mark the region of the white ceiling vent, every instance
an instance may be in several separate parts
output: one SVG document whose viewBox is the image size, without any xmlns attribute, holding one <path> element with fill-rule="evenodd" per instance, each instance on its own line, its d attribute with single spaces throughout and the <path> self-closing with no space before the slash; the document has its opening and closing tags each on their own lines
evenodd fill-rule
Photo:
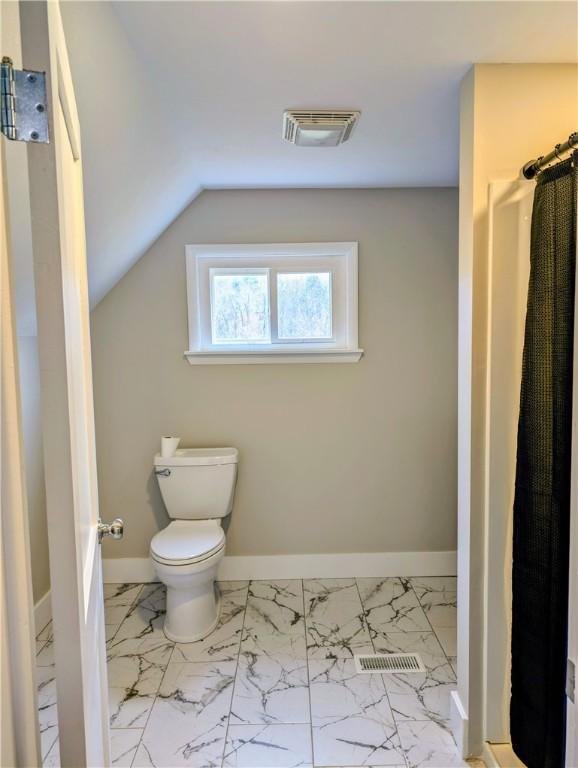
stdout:
<svg viewBox="0 0 578 768">
<path fill-rule="evenodd" d="M 336 146 L 348 140 L 355 125 L 360 115 L 360 111 L 344 110 L 289 110 L 284 112 L 283 125 L 283 137 L 287 141 L 300 146 Z"/>
</svg>

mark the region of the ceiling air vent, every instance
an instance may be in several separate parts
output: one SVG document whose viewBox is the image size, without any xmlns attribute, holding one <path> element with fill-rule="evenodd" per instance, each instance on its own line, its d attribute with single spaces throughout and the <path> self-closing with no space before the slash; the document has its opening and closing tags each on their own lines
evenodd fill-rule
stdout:
<svg viewBox="0 0 578 768">
<path fill-rule="evenodd" d="M 284 112 L 283 123 L 283 136 L 286 141 L 301 146 L 336 146 L 348 140 L 355 125 L 360 115 L 360 111 L 344 110 L 289 110 Z"/>
<path fill-rule="evenodd" d="M 388 673 L 392 674 L 425 672 L 426 670 L 420 656 L 414 653 L 393 653 L 382 655 L 354 655 L 356 671 L 359 673 Z"/>
</svg>

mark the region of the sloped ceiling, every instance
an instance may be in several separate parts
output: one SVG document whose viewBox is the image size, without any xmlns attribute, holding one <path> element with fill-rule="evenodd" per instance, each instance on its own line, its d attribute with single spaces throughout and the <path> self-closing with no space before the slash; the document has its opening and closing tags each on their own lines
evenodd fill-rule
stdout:
<svg viewBox="0 0 578 768">
<path fill-rule="evenodd" d="M 576 62 L 578 13 L 574 2 L 410 2 L 64 2 L 62 6 L 82 126 L 91 303 L 96 304 L 203 187 L 358 187 L 456 185 L 458 178 L 458 114 L 460 81 L 473 62 Z M 361 122 L 349 142 L 341 147 L 317 149 L 293 147 L 281 139 L 282 110 L 296 107 L 361 109 Z"/>
</svg>

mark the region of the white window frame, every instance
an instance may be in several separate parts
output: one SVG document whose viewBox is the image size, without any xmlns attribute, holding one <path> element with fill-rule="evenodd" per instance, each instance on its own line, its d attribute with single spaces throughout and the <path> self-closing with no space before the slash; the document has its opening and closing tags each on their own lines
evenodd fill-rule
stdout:
<svg viewBox="0 0 578 768">
<path fill-rule="evenodd" d="M 358 244 L 354 242 L 331 242 L 327 243 L 253 244 L 239 245 L 218 244 L 212 245 L 195 244 L 186 246 L 187 294 L 188 298 L 189 348 L 184 354 L 191 365 L 221 364 L 358 362 L 364 351 L 358 347 Z M 331 273 L 332 298 L 332 338 L 327 340 L 281 340 L 276 337 L 276 291 L 271 291 L 271 330 L 274 343 L 268 344 L 241 345 L 237 343 L 229 345 L 212 343 L 211 322 L 211 270 L 233 271 L 236 269 L 268 269 L 270 281 L 276 280 L 276 273 L 315 271 Z"/>
</svg>

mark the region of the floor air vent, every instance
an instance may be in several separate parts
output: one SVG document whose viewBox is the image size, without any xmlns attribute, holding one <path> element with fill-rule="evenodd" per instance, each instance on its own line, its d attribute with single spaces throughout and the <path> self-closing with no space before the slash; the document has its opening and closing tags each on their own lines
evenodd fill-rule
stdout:
<svg viewBox="0 0 578 768">
<path fill-rule="evenodd" d="M 413 653 L 381 654 L 372 655 L 355 655 L 355 665 L 358 673 L 399 673 L 414 673 L 426 671 L 420 656 Z"/>
</svg>

